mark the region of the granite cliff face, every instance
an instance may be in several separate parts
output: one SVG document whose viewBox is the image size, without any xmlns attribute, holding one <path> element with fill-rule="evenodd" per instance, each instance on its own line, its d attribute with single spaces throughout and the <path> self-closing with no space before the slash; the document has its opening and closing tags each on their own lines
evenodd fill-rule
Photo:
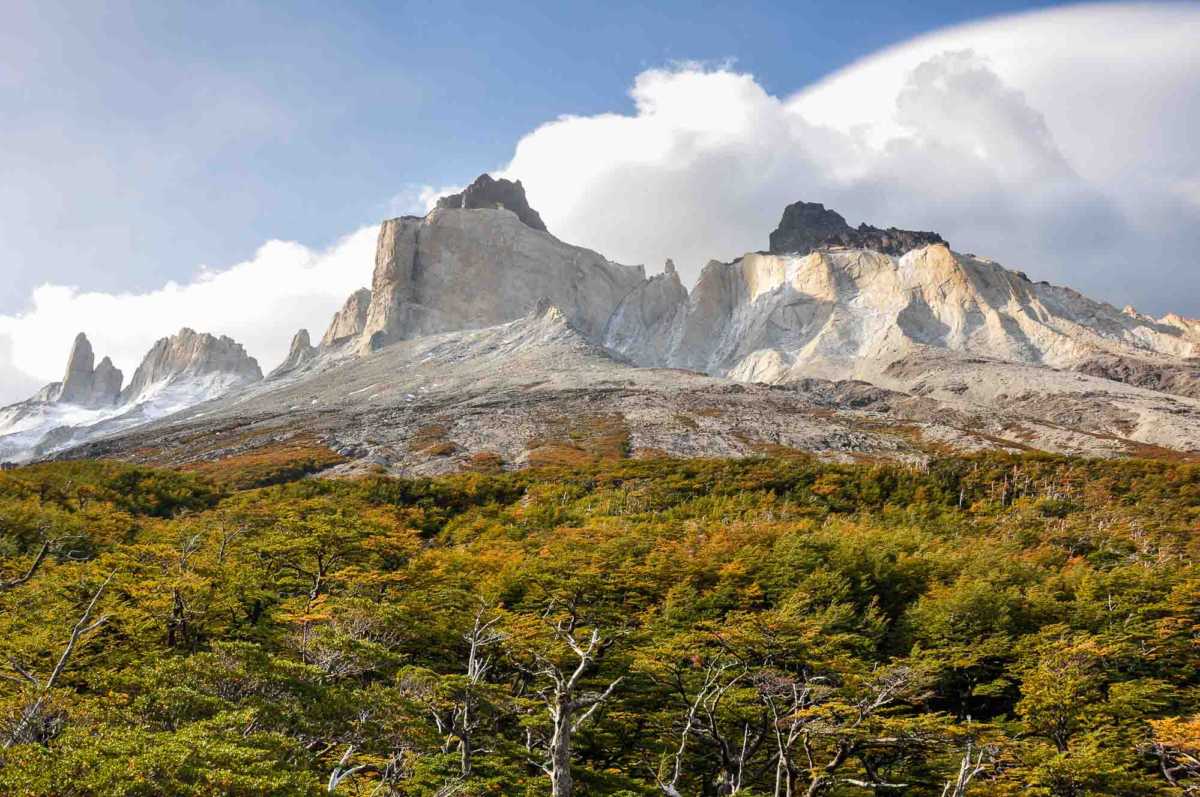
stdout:
<svg viewBox="0 0 1200 797">
<path fill-rule="evenodd" d="M 640 267 L 619 266 L 590 251 L 566 244 L 524 222 L 508 207 L 527 208 L 521 185 L 484 176 L 465 192 L 448 199 L 425 217 L 405 217 L 384 222 L 380 231 L 372 290 L 356 292 L 336 319 L 326 341 L 357 332 L 360 354 L 403 340 L 444 332 L 488 327 L 521 318 L 542 298 L 555 305 L 582 335 L 639 366 L 683 368 L 744 381 L 780 382 L 812 376 L 876 380 L 897 387 L 887 369 L 895 361 L 928 349 L 1044 367 L 1074 369 L 1142 387 L 1187 393 L 1194 392 L 1193 366 L 1173 361 L 1200 355 L 1200 330 L 1185 319 L 1154 319 L 1090 300 L 1067 288 L 1037 282 L 986 259 L 954 253 L 938 233 L 848 226 L 841 215 L 816 203 L 789 204 L 771 238 L 771 252 L 748 254 L 731 263 L 709 262 L 691 293 L 683 286 L 669 260 L 663 273 L 647 279 Z M 1118 357 L 1127 366 L 1100 365 Z"/>
<path fill-rule="evenodd" d="M 335 315 L 321 341 L 321 347 L 328 348 L 360 336 L 366 324 L 368 312 L 370 308 L 372 293 L 370 289 L 362 288 L 351 294 L 342 307 Z"/>
<path fill-rule="evenodd" d="M 614 310 L 627 295 L 646 281 L 643 268 L 614 264 L 593 251 L 567 244 L 521 220 L 516 213 L 504 207 L 471 209 L 438 206 L 425 217 L 400 217 L 381 224 L 368 313 L 358 344 L 364 354 L 400 340 L 448 331 L 480 328 L 511 321 L 526 315 L 542 297 L 561 309 L 571 323 L 591 339 L 600 340 Z M 512 188 L 524 197 L 518 182 Z"/>
<path fill-rule="evenodd" d="M 123 378 L 122 372 L 116 369 L 108 357 L 103 358 L 98 365 L 94 365 L 94 353 L 88 338 L 81 331 L 74 341 L 63 380 L 56 388 L 48 391 L 47 396 L 50 400 L 90 408 L 100 408 L 113 406 L 118 402 Z"/>
<path fill-rule="evenodd" d="M 870 250 L 820 250 L 804 255 L 749 254 L 732 263 L 710 262 L 689 295 L 673 294 L 672 301 L 649 300 L 659 289 L 647 283 L 622 304 L 655 307 L 653 319 L 622 314 L 611 327 L 606 343 L 640 364 L 689 368 L 746 381 L 774 382 L 807 376 L 834 378 L 874 378 L 889 363 L 917 349 L 932 348 L 975 356 L 1062 369 L 1076 369 L 1104 354 L 1152 361 L 1193 357 L 1200 353 L 1200 335 L 1184 328 L 1128 314 L 1064 288 L 1034 282 L 987 260 L 951 252 L 943 243 L 914 249 L 899 257 Z M 656 324 L 653 350 L 634 343 Z"/>
</svg>

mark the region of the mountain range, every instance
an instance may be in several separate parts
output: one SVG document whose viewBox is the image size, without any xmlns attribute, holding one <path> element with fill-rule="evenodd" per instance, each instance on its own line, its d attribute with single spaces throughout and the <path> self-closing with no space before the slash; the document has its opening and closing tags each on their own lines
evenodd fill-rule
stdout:
<svg viewBox="0 0 1200 797">
<path fill-rule="evenodd" d="M 337 452 L 339 474 L 380 467 L 396 473 L 434 473 L 481 466 L 516 467 L 609 456 L 737 456 L 800 450 L 837 460 L 881 459 L 920 462 L 941 453 L 996 448 L 1107 456 L 1195 456 L 1200 448 L 1200 321 L 1169 315 L 1159 319 L 1090 299 L 1069 288 L 1038 282 L 981 256 L 956 252 L 938 233 L 851 225 L 821 204 L 800 202 L 787 206 L 766 250 L 707 265 L 689 292 L 670 261 L 655 276 L 553 237 L 516 182 L 482 176 L 463 192 L 440 199 L 428 214 L 386 220 L 380 227 L 372 284 L 350 295 L 315 346 L 307 330 L 296 331 L 287 358 L 266 376 L 238 343 L 185 329 L 156 343 L 128 382 L 106 357 L 97 365 L 86 335 L 76 337 L 63 378 L 25 401 L 0 410 L 0 460 L 98 456 L 171 464 L 228 457 L 301 441 Z"/>
</svg>

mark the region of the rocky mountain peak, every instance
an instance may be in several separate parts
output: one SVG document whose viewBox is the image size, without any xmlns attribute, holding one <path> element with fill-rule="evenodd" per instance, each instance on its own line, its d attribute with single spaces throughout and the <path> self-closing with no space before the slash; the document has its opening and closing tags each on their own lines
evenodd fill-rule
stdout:
<svg viewBox="0 0 1200 797">
<path fill-rule="evenodd" d="M 322 347 L 327 348 L 338 344 L 346 340 L 360 335 L 364 328 L 371 302 L 372 292 L 369 288 L 361 288 L 350 295 L 342 307 L 334 316 L 321 342 Z"/>
<path fill-rule="evenodd" d="M 523 223 L 532 228 L 544 232 L 548 231 L 539 214 L 528 204 L 523 186 L 519 180 L 513 181 L 501 178 L 497 180 L 484 172 L 473 183 L 461 192 L 440 198 L 437 202 L 437 208 L 453 208 L 470 209 L 503 207 L 516 214 Z"/>
<path fill-rule="evenodd" d="M 268 378 L 273 378 L 292 371 L 317 356 L 319 350 L 311 344 L 309 333 L 307 329 L 301 328 L 293 337 L 290 345 L 289 352 L 284 361 L 269 374 Z"/>
<path fill-rule="evenodd" d="M 92 406 L 110 406 L 116 404 L 119 398 L 123 381 L 123 372 L 116 368 L 109 357 L 105 356 L 93 371 Z"/>
<path fill-rule="evenodd" d="M 130 384 L 122 393 L 123 402 L 136 401 L 152 389 L 193 379 L 200 380 L 206 377 L 215 377 L 227 387 L 262 380 L 262 372 L 256 360 L 248 355 L 242 345 L 226 336 L 217 337 L 207 333 L 199 333 L 189 328 L 184 328 L 174 335 L 157 340 L 136 370 Z"/>
<path fill-rule="evenodd" d="M 839 213 L 819 203 L 797 202 L 786 206 L 778 228 L 770 234 L 770 254 L 805 255 L 815 250 L 839 247 L 871 250 L 898 257 L 911 250 L 934 244 L 946 244 L 945 240 L 936 232 L 903 230 L 893 227 L 882 229 L 863 223 L 857 228 L 851 227 Z"/>
<path fill-rule="evenodd" d="M 645 268 L 619 265 L 592 251 L 559 241 L 512 213 L 431 213 L 422 219 L 400 218 L 385 221 L 380 228 L 368 310 L 356 350 L 364 354 L 398 341 L 443 332 L 481 328 L 513 321 L 525 315 L 538 297 L 545 296 L 564 313 L 574 327 L 594 342 L 601 339 L 611 314 L 622 298 L 645 282 Z M 448 206 L 474 205 L 480 193 L 469 190 Z M 493 181 L 485 175 L 476 185 L 502 185 L 508 181 Z M 524 202 L 519 183 L 509 183 L 518 193 Z"/>
<path fill-rule="evenodd" d="M 80 332 L 74 340 L 62 382 L 49 395 L 55 401 L 93 408 L 115 405 L 120 392 L 123 375 L 106 356 L 97 368 L 94 364 L 94 351 L 85 333 Z"/>
<path fill-rule="evenodd" d="M 91 393 L 94 365 L 94 351 L 85 333 L 80 332 L 74 340 L 69 356 L 59 395 L 59 400 L 67 403 L 82 404 Z"/>
</svg>

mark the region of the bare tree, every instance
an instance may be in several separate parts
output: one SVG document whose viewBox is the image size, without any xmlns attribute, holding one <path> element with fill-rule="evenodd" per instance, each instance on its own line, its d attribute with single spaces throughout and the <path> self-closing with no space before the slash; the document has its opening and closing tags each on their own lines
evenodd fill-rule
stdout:
<svg viewBox="0 0 1200 797">
<path fill-rule="evenodd" d="M 572 610 L 566 618 L 552 622 L 548 619 L 553 607 L 546 612 L 546 620 L 555 639 L 567 647 L 574 658 L 570 664 L 561 665 L 548 655 L 534 653 L 532 666 L 518 665 L 529 675 L 546 683 L 537 693 L 545 704 L 550 720 L 550 736 L 544 743 L 544 760 L 532 762 L 550 776 L 552 797 L 570 797 L 573 787 L 571 768 L 572 742 L 575 733 L 613 693 L 623 679 L 619 676 L 600 691 L 583 691 L 580 683 L 612 641 L 604 637 L 598 627 L 585 634 L 579 631 L 577 614 Z M 532 751 L 535 746 L 531 731 L 527 736 L 527 747 Z"/>
<path fill-rule="evenodd" d="M 16 744 L 35 740 L 34 727 L 41 716 L 50 692 L 56 685 L 67 665 L 71 656 L 82 637 L 106 623 L 110 616 L 103 615 L 96 619 L 92 619 L 97 603 L 115 574 L 114 570 L 96 590 L 79 618 L 73 627 L 68 640 L 50 674 L 43 680 L 10 656 L 9 665 L 20 677 L 13 680 L 23 680 L 33 688 L 33 699 L 22 709 L 18 718 L 4 739 L 2 746 L 5 750 Z"/>
<path fill-rule="evenodd" d="M 481 607 L 476 613 L 471 628 L 462 635 L 467 645 L 467 658 L 461 688 L 456 688 L 449 701 L 438 694 L 438 688 L 429 684 L 428 680 L 415 679 L 419 685 L 413 684 L 417 699 L 429 712 L 439 733 L 444 739 L 443 752 L 448 753 L 457 746 L 460 762 L 460 773 L 463 778 L 469 777 L 473 769 L 475 753 L 479 750 L 476 734 L 481 722 L 479 714 L 482 688 L 493 663 L 491 651 L 506 635 L 495 630 L 499 615 L 486 621 L 487 608 Z"/>
<path fill-rule="evenodd" d="M 942 797 L 966 797 L 969 787 L 973 780 L 986 771 L 994 764 L 998 750 L 994 745 L 988 745 L 978 748 L 974 746 L 973 740 L 968 739 L 965 744 L 959 770 L 954 781 L 946 783 L 942 793 Z"/>
<path fill-rule="evenodd" d="M 688 708 L 680 734 L 680 743 L 671 757 L 670 772 L 664 773 L 661 767 L 655 774 L 657 784 L 666 797 L 683 797 L 678 786 L 683 774 L 683 763 L 689 739 L 696 731 L 703 705 L 713 691 L 718 688 L 723 673 L 732 665 L 728 664 L 706 667 L 704 681 L 692 699 L 687 702 Z"/>
<path fill-rule="evenodd" d="M 800 731 L 802 745 L 809 764 L 810 780 L 805 797 L 815 797 L 826 793 L 840 784 L 866 789 L 906 789 L 910 784 L 889 782 L 877 774 L 866 755 L 874 751 L 913 751 L 933 741 L 915 734 L 901 735 L 876 735 L 868 727 L 868 721 L 885 708 L 915 695 L 919 688 L 919 677 L 911 667 L 897 666 L 882 670 L 866 685 L 863 696 L 844 707 L 844 711 L 831 712 L 831 716 L 806 719 Z M 840 774 L 843 767 L 855 756 L 862 762 L 868 778 L 848 777 Z M 817 763 L 816 745 L 823 742 L 830 751 L 828 761 Z"/>
<path fill-rule="evenodd" d="M 463 637 L 468 646 L 468 654 L 466 670 L 466 682 L 453 715 L 453 732 L 458 738 L 460 753 L 460 771 L 463 778 L 469 777 L 473 768 L 473 758 L 476 747 L 474 736 L 479 724 L 479 690 L 492 666 L 491 649 L 505 637 L 493 628 L 501 619 L 497 616 L 485 621 L 485 609 L 481 606 L 475 615 L 472 627 Z"/>
<path fill-rule="evenodd" d="M 771 734 L 771 721 L 764 705 L 756 700 L 750 717 L 743 710 L 730 713 L 725 706 L 728 698 L 737 688 L 752 685 L 753 671 L 734 657 L 720 656 L 674 672 L 674 689 L 688 708 L 679 747 L 675 755 L 670 779 L 659 778 L 659 787 L 666 795 L 678 795 L 678 783 L 682 774 L 683 756 L 689 736 L 693 737 L 715 757 L 718 763 L 715 779 L 719 793 L 733 795 L 740 794 L 750 780 L 761 776 L 774 760 L 761 763 L 756 771 L 750 772 L 750 766 Z M 702 678 L 697 688 L 689 685 L 686 673 L 702 665 Z"/>
<path fill-rule="evenodd" d="M 756 678 L 760 698 L 767 707 L 771 717 L 775 748 L 776 773 L 773 793 L 775 797 L 792 797 L 796 794 L 801 768 L 795 758 L 795 749 L 803 736 L 806 725 L 803 712 L 820 702 L 829 692 L 826 678 L 803 676 L 798 678 L 779 673 L 763 672 Z"/>
</svg>

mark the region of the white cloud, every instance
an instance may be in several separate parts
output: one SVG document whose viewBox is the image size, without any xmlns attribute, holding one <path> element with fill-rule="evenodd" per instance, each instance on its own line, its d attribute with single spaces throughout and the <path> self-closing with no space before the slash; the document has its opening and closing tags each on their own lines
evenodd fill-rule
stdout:
<svg viewBox="0 0 1200 797">
<path fill-rule="evenodd" d="M 634 113 L 560 118 L 524 136 L 503 173 L 521 179 L 552 232 L 624 262 L 644 262 L 654 271 L 670 256 L 689 279 L 711 258 L 729 259 L 765 244 L 786 203 L 802 199 L 826 203 L 851 221 L 939 230 L 959 249 L 992 256 L 1009 265 L 1115 302 L 1132 302 L 1149 311 L 1200 314 L 1200 281 L 1192 271 L 1200 246 L 1200 212 L 1191 189 L 1200 179 L 1200 150 L 1191 143 L 1200 119 L 1200 7 L 1181 4 L 1084 6 L 1005 18 L 939 32 L 869 58 L 792 97 L 773 97 L 749 74 L 691 65 L 642 73 L 631 88 Z"/>
<path fill-rule="evenodd" d="M 0 405 L 24 398 L 31 393 L 30 376 L 40 385 L 60 378 L 74 336 L 81 330 L 87 333 L 98 358 L 107 355 L 125 372 L 126 381 L 154 341 L 185 326 L 235 338 L 258 360 L 265 373 L 283 360 L 294 331 L 304 326 L 318 339 L 334 313 L 352 291 L 370 283 L 378 227 L 358 229 L 323 252 L 293 242 L 269 241 L 260 247 L 253 258 L 223 270 L 203 269 L 185 285 L 171 282 L 152 292 L 120 294 L 81 292 L 70 286 L 44 285 L 34 290 L 29 310 L 15 315 L 0 316 Z M 5 341 L 12 349 L 6 356 Z"/>
</svg>

